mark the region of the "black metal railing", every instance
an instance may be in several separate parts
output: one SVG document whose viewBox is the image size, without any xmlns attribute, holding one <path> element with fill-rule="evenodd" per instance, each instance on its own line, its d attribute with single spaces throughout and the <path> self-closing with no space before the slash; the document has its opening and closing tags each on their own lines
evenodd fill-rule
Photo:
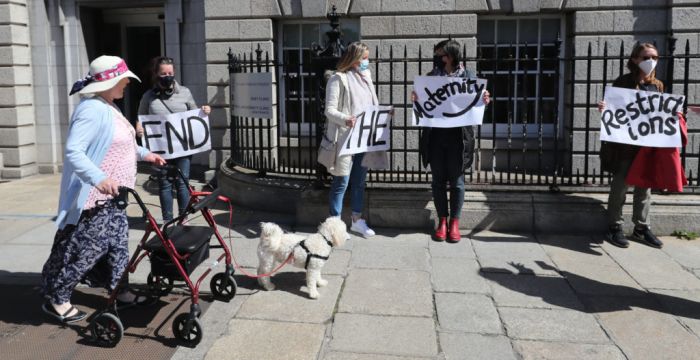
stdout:
<svg viewBox="0 0 700 360">
<path fill-rule="evenodd" d="M 630 49 L 621 42 L 614 55 L 606 42 L 601 55 L 594 55 L 590 43 L 584 55 L 561 56 L 561 41 L 557 41 L 555 51 L 547 56 L 516 56 L 518 45 L 505 46 L 505 57 L 497 51 L 485 56 L 486 45 L 477 45 L 477 57 L 463 56 L 463 66 L 476 70 L 478 77 L 487 79 L 493 102 L 487 109 L 483 125 L 475 128 L 477 135 L 474 164 L 466 173 L 466 181 L 472 184 L 501 185 L 531 185 L 558 186 L 607 185 L 611 175 L 600 170 L 597 101 L 603 98 L 602 89 L 618 76 L 623 74 Z M 310 64 L 273 60 L 259 48 L 254 52 L 236 57 L 229 51 L 229 72 L 273 72 L 277 90 L 274 119 L 251 119 L 230 115 L 231 155 L 228 166 L 240 166 L 266 174 L 313 179 L 323 178 L 324 172 L 316 163 L 318 135 L 322 129 L 325 119 L 321 111 L 325 95 L 321 78 Z M 390 170 L 371 171 L 368 180 L 371 184 L 427 184 L 431 174 L 420 165 L 417 146 L 420 129 L 411 125 L 411 107 L 410 98 L 413 76 L 427 73 L 433 64 L 420 47 L 414 56 L 409 56 L 406 47 L 396 50 L 391 46 L 386 55 L 370 59 L 380 104 L 393 104 L 395 111 L 390 140 Z M 688 41 L 682 53 L 675 53 L 675 41 L 669 41 L 669 55 L 659 56 L 658 77 L 666 80 L 666 91 L 687 96 L 684 111 L 697 99 L 688 98 L 690 86 L 700 83 L 700 79 L 689 79 L 691 60 L 700 58 L 699 54 L 690 54 Z M 700 126 L 690 120 L 688 145 L 682 149 L 682 161 L 690 186 L 700 186 Z M 307 109 L 302 118 L 290 116 L 300 107 Z M 379 54 L 379 48 L 374 48 L 373 54 Z"/>
</svg>

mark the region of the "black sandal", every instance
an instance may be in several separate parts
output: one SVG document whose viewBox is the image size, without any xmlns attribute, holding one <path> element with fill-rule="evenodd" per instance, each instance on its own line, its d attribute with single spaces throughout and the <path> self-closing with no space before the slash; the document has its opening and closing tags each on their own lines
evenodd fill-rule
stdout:
<svg viewBox="0 0 700 360">
<path fill-rule="evenodd" d="M 57 313 L 55 309 L 52 304 L 47 302 L 42 305 L 43 312 L 51 316 L 63 324 L 67 324 L 79 321 L 84 319 L 87 315 L 87 313 L 78 309 L 73 306 L 70 307 L 67 311 L 62 314 Z M 67 314 L 73 313 L 73 309 L 77 311 L 73 316 L 67 316 Z"/>
</svg>

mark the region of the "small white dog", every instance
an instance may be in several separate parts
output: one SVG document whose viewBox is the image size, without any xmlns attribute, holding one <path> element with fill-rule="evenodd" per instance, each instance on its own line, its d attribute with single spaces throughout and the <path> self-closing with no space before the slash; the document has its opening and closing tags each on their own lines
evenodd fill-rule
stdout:
<svg viewBox="0 0 700 360">
<path fill-rule="evenodd" d="M 306 284 L 308 288 L 310 298 L 315 299 L 319 296 L 317 286 L 323 287 L 327 284 L 327 280 L 321 278 L 321 270 L 330 255 L 333 247 L 341 247 L 349 237 L 346 224 L 339 217 L 330 217 L 318 226 L 318 232 L 307 237 L 293 234 L 286 234 L 277 224 L 261 222 L 261 235 L 257 253 L 259 259 L 258 274 L 268 274 L 280 264 L 286 261 L 291 253 L 293 258 L 291 262 L 297 267 L 306 269 Z M 257 278 L 259 283 L 265 290 L 273 290 L 275 287 L 269 276 Z"/>
</svg>

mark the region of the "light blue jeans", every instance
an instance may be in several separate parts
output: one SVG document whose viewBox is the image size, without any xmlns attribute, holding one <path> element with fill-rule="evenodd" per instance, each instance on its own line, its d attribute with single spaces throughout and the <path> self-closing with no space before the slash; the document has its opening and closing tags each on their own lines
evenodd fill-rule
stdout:
<svg viewBox="0 0 700 360">
<path fill-rule="evenodd" d="M 354 216 L 361 214 L 363 209 L 365 181 L 368 168 L 360 166 L 365 153 L 353 154 L 353 162 L 350 175 L 346 176 L 333 176 L 332 182 L 329 194 L 330 212 L 331 216 L 341 216 L 344 195 L 348 186 L 350 186 L 351 208 Z"/>
<path fill-rule="evenodd" d="M 180 214 L 184 213 L 190 198 L 188 186 L 190 170 L 191 156 L 184 157 L 166 160 L 168 164 L 177 166 L 184 176 L 187 181 L 183 181 L 179 175 L 174 179 L 175 187 L 177 194 L 178 210 Z M 173 181 L 167 178 L 165 171 L 159 178 L 159 196 L 163 220 L 165 221 L 169 221 L 173 219 Z"/>
</svg>

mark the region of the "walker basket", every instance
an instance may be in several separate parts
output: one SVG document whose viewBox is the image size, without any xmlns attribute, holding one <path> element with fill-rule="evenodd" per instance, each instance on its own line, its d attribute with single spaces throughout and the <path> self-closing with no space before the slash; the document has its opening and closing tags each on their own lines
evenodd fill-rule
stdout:
<svg viewBox="0 0 700 360">
<path fill-rule="evenodd" d="M 178 254 L 182 256 L 188 256 L 183 260 L 178 260 L 188 276 L 196 269 L 196 267 L 209 257 L 209 241 L 214 232 L 210 227 L 204 226 L 183 226 L 180 225 L 171 227 L 167 231 L 166 236 L 173 244 Z M 172 259 L 165 250 L 163 243 L 158 236 L 154 236 L 146 242 L 144 249 L 150 252 L 151 271 L 152 275 L 172 278 L 178 280 L 182 280 L 182 276 Z"/>
</svg>

